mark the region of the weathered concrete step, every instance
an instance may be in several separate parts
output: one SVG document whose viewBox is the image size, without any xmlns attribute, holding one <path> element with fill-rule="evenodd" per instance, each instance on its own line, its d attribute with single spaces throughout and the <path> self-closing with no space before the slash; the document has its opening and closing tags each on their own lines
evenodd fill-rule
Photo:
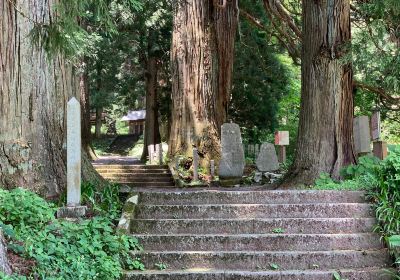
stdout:
<svg viewBox="0 0 400 280">
<path fill-rule="evenodd" d="M 228 235 L 134 235 L 139 239 L 140 243 L 145 249 L 151 251 L 161 249 L 168 251 L 207 251 L 211 248 L 216 251 L 322 251 L 345 250 L 357 250 L 380 249 L 384 248 L 379 235 L 371 233 L 365 234 L 250 234 Z"/>
<path fill-rule="evenodd" d="M 132 253 L 135 256 L 139 256 L 146 267 L 154 267 L 154 264 L 159 263 L 166 264 L 168 268 L 176 270 L 184 268 L 193 269 L 197 268 L 204 269 L 248 270 L 267 269 L 272 265 L 278 266 L 279 270 L 296 270 L 319 269 L 323 270 L 336 269 L 347 269 L 373 267 L 386 267 L 390 266 L 391 262 L 390 256 L 385 248 L 381 250 L 374 250 L 356 251 L 352 250 L 342 251 L 317 251 L 313 252 L 297 251 L 262 251 L 258 252 L 252 251 L 204 251 L 200 252 L 192 251 L 188 252 L 168 251 L 161 252 L 155 251 L 148 251 Z"/>
<path fill-rule="evenodd" d="M 333 276 L 335 272 L 339 273 L 342 279 L 353 280 L 388 280 L 393 279 L 380 268 L 372 267 L 370 268 L 358 269 L 350 270 L 346 269 L 334 270 L 305 270 L 275 271 L 271 270 L 255 271 L 216 270 L 204 270 L 200 269 L 186 270 L 166 270 L 162 271 L 158 270 L 134 271 L 126 272 L 123 279 L 128 280 L 334 280 Z"/>
<path fill-rule="evenodd" d="M 133 182 L 120 182 L 130 187 L 152 187 L 156 188 L 161 187 L 172 187 L 174 186 L 174 182 L 173 181 L 163 182 L 143 182 L 137 181 Z"/>
<path fill-rule="evenodd" d="M 166 178 L 168 179 L 173 177 L 172 176 L 170 173 L 148 173 L 150 172 L 144 173 L 138 173 L 134 172 L 132 173 L 98 173 L 100 174 L 104 177 L 111 178 L 115 177 L 122 178 Z"/>
<path fill-rule="evenodd" d="M 298 204 L 321 203 L 365 203 L 365 192 L 357 191 L 318 191 L 312 190 L 306 191 L 302 190 L 272 191 L 216 191 L 214 190 L 190 191 L 181 190 L 179 191 L 162 192 L 158 191 L 147 191 L 141 193 L 141 201 L 146 204 L 163 204 L 184 205 L 207 204 L 216 204 L 223 203 L 228 204 L 232 203 L 247 204 Z"/>
<path fill-rule="evenodd" d="M 110 170 L 114 169 L 131 170 L 139 169 L 144 170 L 151 170 L 158 169 L 169 170 L 169 167 L 166 165 L 130 165 L 112 164 L 108 165 L 100 164 L 93 164 L 94 167 L 99 170 Z"/>
<path fill-rule="evenodd" d="M 351 218 L 307 219 L 293 218 L 285 218 L 281 219 L 278 218 L 274 219 L 223 219 L 219 220 L 211 219 L 169 219 L 165 220 L 153 219 L 136 219 L 131 221 L 131 233 L 175 234 L 188 234 L 192 233 L 203 234 L 234 234 L 271 233 L 276 229 L 282 228 L 286 234 L 301 233 L 307 234 L 342 233 L 370 233 L 376 224 L 376 218 L 359 218 L 355 219 Z"/>
<path fill-rule="evenodd" d="M 228 218 L 354 218 L 373 217 L 371 210 L 371 205 L 367 204 L 347 203 L 341 204 L 263 204 L 227 204 L 205 205 L 138 205 L 137 214 L 137 218 L 142 219 L 147 219 L 151 218 L 156 219 L 181 219 L 190 218 L 194 219 L 205 218 L 212 218 L 217 219 Z"/>
<path fill-rule="evenodd" d="M 144 182 L 137 185 L 134 183 L 118 183 L 120 184 L 119 193 L 124 194 L 129 194 L 133 191 L 135 191 L 135 193 L 138 189 L 142 190 L 147 189 L 160 189 L 164 188 L 166 189 L 173 188 L 175 187 L 174 183 L 170 183 L 170 185 L 163 185 L 152 183 L 148 183 Z M 117 183 L 119 182 L 114 182 Z"/>
<path fill-rule="evenodd" d="M 97 172 L 100 174 L 141 174 L 139 175 L 146 174 L 155 174 L 159 175 L 162 174 L 166 174 L 171 175 L 170 171 L 167 169 L 97 169 L 96 167 Z"/>
<path fill-rule="evenodd" d="M 127 183 L 146 182 L 157 182 L 155 183 L 162 182 L 173 183 L 173 179 L 170 177 L 128 177 L 110 176 L 103 176 L 103 178 L 112 181 L 117 181 L 123 183 Z"/>
</svg>

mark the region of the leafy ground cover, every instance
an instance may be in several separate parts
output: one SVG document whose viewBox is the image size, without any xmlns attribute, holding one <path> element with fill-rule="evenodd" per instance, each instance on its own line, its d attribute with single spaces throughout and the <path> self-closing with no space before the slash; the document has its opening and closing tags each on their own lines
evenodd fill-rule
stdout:
<svg viewBox="0 0 400 280">
<path fill-rule="evenodd" d="M 55 219 L 56 205 L 45 200 L 32 192 L 19 188 L 10 191 L 0 189 L 0 226 L 6 234 L 11 255 L 19 257 L 19 261 L 24 260 L 24 265 L 29 264 L 31 268 L 18 269 L 18 265 L 14 266 L 14 275 L 10 276 L 0 275 L 0 279 L 119 279 L 122 274 L 123 269 L 145 269 L 139 259 L 134 259 L 130 256 L 129 251 L 141 249 L 137 239 L 116 232 L 115 222 L 120 212 L 121 204 L 118 198 L 118 187 L 111 185 L 98 192 L 93 184 L 84 184 L 82 188 L 84 203 L 89 206 L 90 210 L 89 218 L 75 222 Z"/>
</svg>

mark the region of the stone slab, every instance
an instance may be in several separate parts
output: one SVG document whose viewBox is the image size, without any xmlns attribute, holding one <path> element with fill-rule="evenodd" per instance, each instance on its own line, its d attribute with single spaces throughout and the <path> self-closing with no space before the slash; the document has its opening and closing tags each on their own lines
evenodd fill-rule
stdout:
<svg viewBox="0 0 400 280">
<path fill-rule="evenodd" d="M 270 143 L 263 143 L 261 146 L 260 152 L 257 158 L 256 163 L 258 170 L 264 172 L 271 171 L 275 171 L 279 169 L 279 164 L 278 159 L 274 145 Z"/>
<path fill-rule="evenodd" d="M 354 119 L 353 126 L 354 139 L 355 151 L 358 154 L 363 154 L 370 153 L 371 151 L 370 126 L 369 128 L 369 117 L 367 116 L 359 116 Z"/>
<path fill-rule="evenodd" d="M 220 179 L 242 178 L 245 165 L 245 159 L 240 128 L 237 124 L 231 123 L 224 123 L 221 128 L 221 142 L 222 150 L 220 163 L 219 168 L 219 175 Z"/>
<path fill-rule="evenodd" d="M 378 140 L 380 139 L 381 131 L 381 127 L 380 112 L 378 111 L 374 111 L 371 117 L 371 132 L 372 140 Z"/>
<path fill-rule="evenodd" d="M 130 232 L 131 221 L 134 217 L 136 207 L 139 201 L 139 194 L 137 193 L 131 193 L 129 198 L 126 201 L 123 208 L 122 212 L 121 217 L 118 224 L 117 229 L 120 232 L 127 234 Z"/>
<path fill-rule="evenodd" d="M 58 209 L 57 212 L 57 218 L 62 219 L 68 218 L 73 219 L 81 218 L 81 217 L 85 216 L 87 208 L 86 206 L 66 206 L 68 207 L 63 207 Z"/>
</svg>

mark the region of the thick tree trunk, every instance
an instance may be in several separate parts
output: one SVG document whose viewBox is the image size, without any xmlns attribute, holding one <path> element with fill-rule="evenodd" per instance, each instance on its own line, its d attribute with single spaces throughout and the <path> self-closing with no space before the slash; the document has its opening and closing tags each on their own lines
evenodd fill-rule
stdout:
<svg viewBox="0 0 400 280">
<path fill-rule="evenodd" d="M 49 59 L 43 49 L 33 49 L 28 35 L 34 25 L 26 17 L 38 22 L 46 23 L 50 22 L 51 13 L 57 1 L 53 0 L 28 0 L 24 1 L 1 1 L 0 6 L 0 138 L 0 184 L 4 187 L 22 186 L 50 197 L 57 196 L 66 188 L 66 105 L 69 98 L 79 94 L 71 66 L 60 55 Z M 90 166 L 85 169 L 91 170 Z M 16 6 L 20 12 L 16 11 Z"/>
<path fill-rule="evenodd" d="M 353 107 L 352 78 L 352 68 L 350 63 L 345 62 L 345 56 L 349 54 L 349 45 L 351 38 L 350 15 L 350 0 L 331 0 L 309 1 L 303 0 L 303 34 L 304 32 L 302 59 L 302 97 L 297 146 L 297 151 L 294 163 L 283 185 L 310 184 L 323 172 L 339 178 L 339 172 L 342 167 L 355 162 L 352 137 Z"/>
<path fill-rule="evenodd" d="M 152 145 L 159 144 L 161 141 L 158 118 L 158 109 L 157 86 L 157 75 L 158 71 L 157 60 L 155 57 L 149 57 L 147 61 L 147 69 L 145 74 L 146 92 L 146 116 L 144 136 L 144 146 L 141 159 L 143 161 L 145 161 L 148 155 L 148 151 L 147 146 Z"/>
<path fill-rule="evenodd" d="M 96 117 L 95 132 L 95 136 L 96 138 L 100 138 L 101 136 L 102 121 L 102 117 L 103 109 L 101 108 L 96 108 Z"/>
<path fill-rule="evenodd" d="M 218 77 L 217 116 L 217 123 L 218 131 L 220 134 L 220 128 L 223 123 L 227 121 L 227 115 L 232 86 L 233 73 L 234 51 L 235 42 L 238 24 L 238 6 L 238 1 L 233 1 L 223 9 L 216 9 L 214 14 L 216 31 L 218 56 Z"/>
<path fill-rule="evenodd" d="M 11 268 L 10 268 L 7 256 L 7 249 L 5 241 L 2 230 L 0 228 L 0 272 L 2 272 L 6 274 L 6 275 L 10 275 L 11 273 Z"/>
<path fill-rule="evenodd" d="M 226 121 L 226 110 L 230 96 L 234 41 L 237 25 L 237 0 L 231 1 L 223 8 L 216 7 L 212 0 L 200 0 L 198 1 L 176 1 L 174 12 L 174 22 L 171 61 L 172 69 L 172 120 L 169 141 L 169 152 L 172 157 L 179 154 L 191 156 L 193 147 L 197 147 L 201 158 L 201 162 L 204 167 L 211 158 L 219 159 L 220 151 L 220 125 Z"/>
<path fill-rule="evenodd" d="M 90 110 L 90 99 L 88 79 L 87 67 L 85 58 L 82 58 L 79 69 L 80 73 L 79 74 L 79 86 L 81 109 L 81 114 L 82 114 L 81 118 L 82 122 L 81 128 L 82 142 L 82 146 L 91 159 L 96 159 L 97 157 L 94 152 L 91 145 L 91 133 Z"/>
</svg>

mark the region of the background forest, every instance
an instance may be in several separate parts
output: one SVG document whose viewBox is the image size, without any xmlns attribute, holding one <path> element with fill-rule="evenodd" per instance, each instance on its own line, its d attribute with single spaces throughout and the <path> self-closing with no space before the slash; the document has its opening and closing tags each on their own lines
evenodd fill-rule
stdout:
<svg viewBox="0 0 400 280">
<path fill-rule="evenodd" d="M 149 61 L 156 59 L 158 80 L 155 86 L 158 92 L 158 109 L 163 141 L 168 139 L 171 108 L 171 88 L 170 51 L 172 31 L 172 2 L 164 1 L 137 3 L 127 6 L 113 0 L 109 5 L 111 26 L 102 24 L 100 19 L 93 15 L 85 15 L 85 30 L 82 30 L 85 44 L 80 45 L 79 54 L 83 52 L 85 57 L 84 70 L 88 76 L 88 89 L 90 96 L 90 108 L 98 111 L 106 111 L 115 118 L 120 118 L 129 110 L 144 108 L 146 97 L 146 74 L 149 70 Z M 275 130 L 289 130 L 292 139 L 289 151 L 289 159 L 293 156 L 294 146 L 297 133 L 301 89 L 300 70 L 299 43 L 284 22 L 279 23 L 277 18 L 262 1 L 240 1 L 238 36 L 236 36 L 231 100 L 228 112 L 228 119 L 238 123 L 243 129 L 245 142 L 256 143 L 272 139 Z M 399 89 L 399 42 L 396 28 L 399 19 L 398 2 L 390 1 L 352 1 L 352 34 L 351 56 L 343 58 L 352 61 L 357 86 L 354 90 L 356 115 L 370 115 L 373 109 L 379 108 L 382 114 L 384 139 L 394 145 L 399 142 L 400 128 L 400 120 L 396 105 L 396 93 Z M 296 1 L 282 1 L 297 26 L 301 26 L 301 5 Z M 116 125 L 123 132 L 122 123 Z"/>
</svg>

